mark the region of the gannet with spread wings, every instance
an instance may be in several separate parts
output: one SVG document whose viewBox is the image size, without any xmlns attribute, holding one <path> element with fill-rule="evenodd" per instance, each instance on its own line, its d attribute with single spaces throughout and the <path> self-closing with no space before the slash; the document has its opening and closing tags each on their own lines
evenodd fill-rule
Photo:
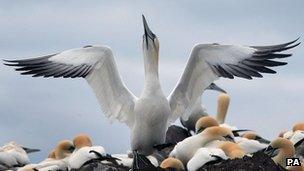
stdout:
<svg viewBox="0 0 304 171">
<path fill-rule="evenodd" d="M 166 97 L 163 92 L 159 80 L 158 68 L 159 50 L 159 43 L 155 34 L 150 30 L 143 15 L 144 32 L 142 45 L 145 71 L 145 78 L 144 89 L 138 98 L 130 92 L 123 82 L 118 72 L 112 51 L 109 47 L 103 46 L 86 46 L 82 48 L 73 49 L 50 55 L 35 58 L 20 60 L 5 60 L 6 65 L 17 67 L 16 70 L 21 72 L 25 75 L 33 75 L 33 77 L 58 77 L 69 78 L 82 77 L 86 79 L 96 96 L 103 112 L 107 117 L 118 120 L 127 124 L 131 130 L 131 149 L 147 155 L 153 152 L 153 146 L 164 143 L 165 139 L 165 134 L 169 124 L 175 121 L 178 117 L 183 116 L 187 118 L 191 113 L 195 104 L 200 98 L 205 89 L 213 82 L 221 77 L 232 79 L 238 77 L 249 79 L 253 77 L 262 77 L 261 73 L 269 73 L 274 74 L 276 72 L 268 67 L 282 66 L 288 63 L 276 61 L 278 59 L 289 57 L 292 54 L 280 53 L 281 52 L 295 47 L 300 44 L 295 42 L 298 40 L 283 44 L 271 46 L 251 46 L 208 44 L 198 44 L 193 48 L 185 69 L 180 79 L 170 95 Z"/>
</svg>

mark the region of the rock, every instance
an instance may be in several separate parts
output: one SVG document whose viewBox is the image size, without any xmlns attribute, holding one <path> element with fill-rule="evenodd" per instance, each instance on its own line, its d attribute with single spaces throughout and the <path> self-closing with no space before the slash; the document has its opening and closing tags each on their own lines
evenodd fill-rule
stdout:
<svg viewBox="0 0 304 171">
<path fill-rule="evenodd" d="M 204 166 L 199 169 L 199 171 L 232 171 L 230 170 L 237 171 L 274 171 L 287 170 L 277 165 L 273 161 L 270 157 L 265 154 L 261 152 L 255 154 L 251 157 L 245 156 L 245 157 L 241 159 L 227 160 L 222 162 L 218 164 Z"/>
<path fill-rule="evenodd" d="M 175 125 L 171 125 L 168 129 L 166 133 L 166 138 L 165 142 L 168 143 L 173 143 L 175 144 L 181 141 L 190 136 L 192 135 L 188 132 L 189 131 L 179 126 Z"/>
</svg>

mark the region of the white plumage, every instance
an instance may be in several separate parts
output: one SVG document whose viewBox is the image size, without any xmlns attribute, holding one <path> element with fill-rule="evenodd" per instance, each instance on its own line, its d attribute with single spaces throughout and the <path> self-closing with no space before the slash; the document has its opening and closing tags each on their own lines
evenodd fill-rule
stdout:
<svg viewBox="0 0 304 171">
<path fill-rule="evenodd" d="M 278 62 L 270 59 L 282 58 L 291 56 L 291 54 L 281 54 L 279 52 L 293 48 L 299 44 L 294 44 L 296 40 L 285 44 L 270 46 L 250 46 L 207 44 L 198 44 L 193 48 L 185 69 L 180 79 L 168 98 L 164 94 L 160 85 L 158 73 L 159 45 L 157 37 L 149 28 L 143 16 L 145 32 L 143 39 L 143 49 L 145 69 L 145 82 L 143 91 L 137 99 L 126 87 L 122 81 L 118 72 L 111 49 L 105 46 L 86 46 L 82 48 L 68 50 L 57 54 L 24 60 L 17 60 L 7 61 L 6 65 L 19 67 L 15 70 L 17 70 L 35 77 L 60 77 L 69 78 L 81 77 L 85 78 L 94 91 L 103 112 L 106 116 L 112 119 L 116 119 L 127 124 L 131 130 L 131 142 L 132 150 L 137 150 L 141 153 L 146 154 L 150 154 L 154 151 L 153 146 L 164 143 L 167 126 L 181 116 L 186 120 L 193 110 L 195 104 L 208 86 L 220 77 L 230 78 L 239 77 L 250 79 L 253 77 L 262 77 L 261 73 L 276 73 L 267 67 L 285 65 L 285 62 Z"/>
<path fill-rule="evenodd" d="M 199 169 L 201 167 L 207 163 L 213 161 L 218 160 L 218 158 L 220 158 L 224 160 L 228 159 L 228 158 L 225 154 L 223 150 L 218 148 L 201 148 L 197 150 L 194 155 L 189 161 L 187 164 L 187 167 L 188 171 L 195 171 Z"/>
</svg>

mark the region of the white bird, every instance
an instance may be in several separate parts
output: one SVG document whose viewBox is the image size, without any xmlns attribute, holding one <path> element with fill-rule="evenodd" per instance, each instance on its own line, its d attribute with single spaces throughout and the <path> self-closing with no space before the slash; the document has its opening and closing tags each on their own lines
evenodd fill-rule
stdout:
<svg viewBox="0 0 304 171">
<path fill-rule="evenodd" d="M 242 137 L 240 137 L 236 139 L 236 143 L 243 149 L 244 149 L 244 150 L 246 154 L 251 154 L 264 149 L 268 147 L 268 144 L 262 143 L 256 140 L 254 140 Z"/>
<path fill-rule="evenodd" d="M 159 50 L 159 43 L 155 34 L 150 30 L 144 17 L 143 18 L 144 28 L 145 32 L 142 44 L 145 73 L 145 81 L 143 91 L 138 98 L 129 91 L 122 81 L 117 69 L 112 50 L 108 47 L 104 46 L 86 46 L 82 48 L 73 49 L 54 54 L 36 58 L 21 60 L 5 60 L 6 65 L 19 67 L 15 70 L 17 70 L 35 77 L 59 77 L 70 78 L 81 77 L 85 78 L 95 94 L 98 100 L 104 114 L 111 119 L 116 119 L 127 124 L 131 130 L 131 145 L 133 152 L 137 151 L 143 154 L 148 155 L 154 151 L 153 145 L 163 144 L 165 141 L 165 134 L 168 126 L 181 116 L 186 119 L 192 111 L 195 104 L 207 87 L 220 77 L 229 78 L 240 77 L 248 79 L 252 79 L 252 77 L 262 77 L 261 73 L 276 73 L 275 71 L 268 68 L 287 64 L 288 63 L 271 60 L 274 59 L 279 59 L 291 56 L 291 54 L 283 54 L 279 52 L 293 48 L 300 43 L 294 44 L 298 40 L 283 44 L 271 46 L 250 46 L 230 45 L 208 44 L 198 44 L 193 48 L 185 69 L 181 77 L 176 86 L 168 97 L 164 96 L 159 80 L 158 68 Z"/>
<path fill-rule="evenodd" d="M 180 121 L 183 126 L 188 129 L 189 133 L 191 131 L 195 132 L 195 125 L 196 123 L 201 117 L 208 116 L 207 110 L 206 109 L 201 103 L 201 99 L 200 97 L 194 105 L 192 111 L 190 115 L 186 120 L 181 117 L 180 116 Z M 214 83 L 211 84 L 211 85 L 206 88 L 206 90 L 213 90 L 221 92 L 226 93 L 226 91 L 218 86 Z"/>
<path fill-rule="evenodd" d="M 271 156 L 274 162 L 280 165 L 285 168 L 286 166 L 286 158 L 290 158 L 294 157 L 295 153 L 295 149 L 292 142 L 287 139 L 279 137 L 278 138 L 272 141 L 265 151 L 265 153 L 266 153 Z M 275 151 L 278 151 L 277 155 L 276 153 L 275 155 Z"/>
<path fill-rule="evenodd" d="M 102 146 L 93 146 L 90 137 L 84 134 L 80 134 L 76 136 L 75 136 L 73 140 L 73 143 L 75 148 L 74 152 L 70 155 L 68 159 L 68 163 L 69 169 L 78 169 L 84 165 L 88 162 L 92 161 L 94 159 L 102 159 L 105 161 L 107 160 L 112 161 L 116 159 L 108 155 L 105 150 Z"/>
<path fill-rule="evenodd" d="M 194 155 L 189 161 L 187 164 L 187 167 L 188 171 L 194 171 L 198 170 L 201 167 L 209 162 L 219 160 L 219 159 L 224 160 L 228 159 L 228 158 L 225 154 L 223 150 L 218 148 L 201 148 L 197 150 Z"/>
<path fill-rule="evenodd" d="M 18 171 L 32 171 L 36 170 L 43 171 L 48 171 L 67 170 L 68 168 L 68 159 L 74 150 L 75 149 L 72 142 L 68 140 L 61 140 L 63 141 L 58 142 L 55 149 L 49 154 L 48 158 L 37 164 L 29 164 L 23 167 L 18 169 Z"/>
<path fill-rule="evenodd" d="M 216 126 L 212 127 L 210 127 L 205 129 L 205 130 L 200 133 L 187 138 L 177 144 L 172 151 L 169 156 L 172 157 L 178 158 L 180 160 L 186 165 L 189 160 L 193 157 L 195 153 L 198 149 L 203 147 L 207 144 L 215 140 L 229 140 L 229 141 L 233 140 L 233 136 L 232 132 L 228 129 Z"/>
<path fill-rule="evenodd" d="M 160 166 L 163 169 L 168 170 L 181 171 L 185 171 L 185 168 L 182 162 L 178 159 L 170 157 L 169 157 L 164 160 L 162 162 Z"/>
<path fill-rule="evenodd" d="M 7 144 L 6 144 L 0 148 L 0 170 L 6 170 L 14 168 L 21 167 L 29 163 L 30 162 L 28 157 L 27 153 L 30 153 L 39 151 L 41 150 L 36 149 L 32 149 L 24 147 L 12 141 Z"/>
</svg>

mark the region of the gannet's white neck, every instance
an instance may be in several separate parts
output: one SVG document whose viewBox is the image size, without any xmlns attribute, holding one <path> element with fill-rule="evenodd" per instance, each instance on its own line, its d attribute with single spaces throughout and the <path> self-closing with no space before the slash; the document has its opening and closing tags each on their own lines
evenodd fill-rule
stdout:
<svg viewBox="0 0 304 171">
<path fill-rule="evenodd" d="M 144 52 L 144 59 L 145 77 L 145 88 L 147 88 L 160 89 L 160 85 L 158 71 L 158 54 L 157 52 L 153 50 L 145 49 Z"/>
</svg>

